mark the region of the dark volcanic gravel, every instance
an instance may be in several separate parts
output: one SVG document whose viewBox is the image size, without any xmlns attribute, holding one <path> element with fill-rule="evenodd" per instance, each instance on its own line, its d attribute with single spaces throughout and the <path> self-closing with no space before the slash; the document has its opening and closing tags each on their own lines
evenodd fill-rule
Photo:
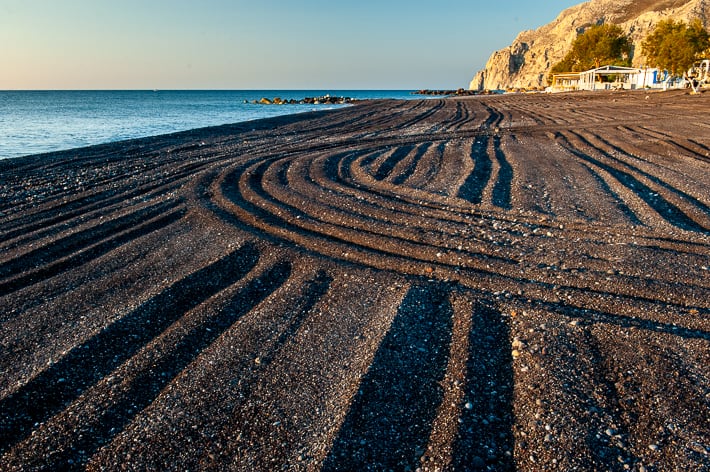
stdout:
<svg viewBox="0 0 710 472">
<path fill-rule="evenodd" d="M 342 110 L 264 120 L 0 162 L 0 470 L 441 470 L 630 470 L 641 471 L 710 471 L 710 92 L 695 96 L 682 93 L 617 92 L 368 102 Z"/>
</svg>

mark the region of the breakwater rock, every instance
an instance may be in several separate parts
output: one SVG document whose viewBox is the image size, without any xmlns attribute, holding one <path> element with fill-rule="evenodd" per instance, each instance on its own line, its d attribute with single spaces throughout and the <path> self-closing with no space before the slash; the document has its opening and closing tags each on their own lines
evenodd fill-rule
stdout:
<svg viewBox="0 0 710 472">
<path fill-rule="evenodd" d="M 461 88 L 455 90 L 438 90 L 422 89 L 411 93 L 414 95 L 419 95 L 442 96 L 463 96 L 476 95 L 482 93 L 476 90 L 468 90 Z"/>
<path fill-rule="evenodd" d="M 339 97 L 327 95 L 319 97 L 306 97 L 300 100 L 292 99 L 283 99 L 279 97 L 276 97 L 272 99 L 264 97 L 257 101 L 257 100 L 252 101 L 253 104 L 272 105 L 317 104 L 347 104 L 355 102 L 356 100 L 349 97 Z"/>
</svg>

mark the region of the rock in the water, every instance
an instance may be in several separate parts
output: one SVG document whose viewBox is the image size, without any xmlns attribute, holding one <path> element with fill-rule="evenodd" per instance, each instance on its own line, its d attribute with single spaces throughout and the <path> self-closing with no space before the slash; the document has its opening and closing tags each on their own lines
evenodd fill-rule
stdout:
<svg viewBox="0 0 710 472">
<path fill-rule="evenodd" d="M 294 99 L 283 99 L 279 97 L 276 97 L 272 100 L 267 98 L 263 98 L 258 102 L 252 102 L 266 105 L 305 104 L 346 104 L 351 103 L 355 100 L 349 97 L 336 97 L 328 95 L 321 97 L 306 97 L 298 101 Z"/>
</svg>

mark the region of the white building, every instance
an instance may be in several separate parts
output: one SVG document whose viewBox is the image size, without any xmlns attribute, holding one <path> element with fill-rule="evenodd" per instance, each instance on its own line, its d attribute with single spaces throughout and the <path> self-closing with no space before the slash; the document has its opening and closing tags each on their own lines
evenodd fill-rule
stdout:
<svg viewBox="0 0 710 472">
<path fill-rule="evenodd" d="M 634 68 L 608 65 L 586 71 L 577 73 L 554 74 L 552 84 L 548 89 L 552 92 L 579 90 L 612 90 L 623 89 L 630 90 L 648 88 L 663 88 L 668 74 L 655 68 Z"/>
</svg>

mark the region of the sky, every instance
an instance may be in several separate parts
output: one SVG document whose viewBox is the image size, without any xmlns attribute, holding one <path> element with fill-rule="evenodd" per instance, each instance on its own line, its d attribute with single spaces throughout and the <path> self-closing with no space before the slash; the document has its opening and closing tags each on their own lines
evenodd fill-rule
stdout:
<svg viewBox="0 0 710 472">
<path fill-rule="evenodd" d="M 553 20 L 564 9 L 582 0 L 547 0 L 539 3 L 528 0 L 439 0 L 435 1 L 371 0 L 342 1 L 309 0 L 0 0 L 0 90 L 143 89 L 436 89 L 465 88 L 493 51 L 509 46 L 520 31 L 537 28 Z"/>
</svg>

